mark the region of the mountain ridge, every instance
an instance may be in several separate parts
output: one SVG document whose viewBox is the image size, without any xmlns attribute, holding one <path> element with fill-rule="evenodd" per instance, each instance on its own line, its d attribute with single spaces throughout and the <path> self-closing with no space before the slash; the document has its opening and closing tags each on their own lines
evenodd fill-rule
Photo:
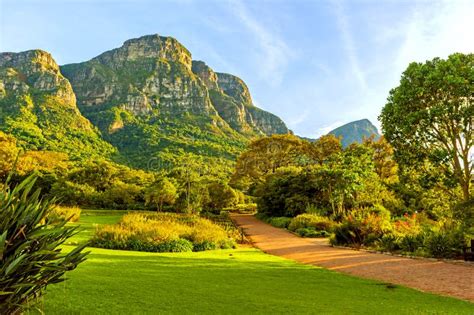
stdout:
<svg viewBox="0 0 474 315">
<path fill-rule="evenodd" d="M 367 119 L 362 119 L 353 121 L 334 129 L 328 133 L 336 136 L 341 138 L 341 144 L 346 147 L 353 143 L 362 143 L 364 139 L 369 138 L 373 135 L 377 140 L 380 136 L 380 134 L 375 126 Z"/>
<path fill-rule="evenodd" d="M 53 115 L 50 121 L 61 121 L 61 117 L 69 117 L 55 129 L 59 136 L 76 138 L 77 145 L 66 148 L 67 140 L 62 146 L 57 139 L 45 138 L 42 145 L 35 145 L 35 136 L 46 132 L 54 135 L 46 120 L 37 115 L 20 128 L 14 129 L 3 123 L 1 129 L 21 139 L 28 129 L 34 128 L 22 142 L 35 148 L 70 152 L 73 156 L 82 139 L 108 149 L 101 150 L 99 155 L 110 156 L 115 154 L 128 164 L 144 169 L 152 158 L 169 159 L 171 155 L 193 154 L 212 159 L 226 160 L 231 164 L 253 137 L 275 134 L 283 134 L 291 132 L 280 118 L 255 106 L 248 88 L 243 80 L 233 75 L 214 71 L 202 61 L 193 61 L 191 52 L 176 39 L 157 35 L 148 35 L 125 41 L 122 46 L 106 51 L 87 61 L 58 66 L 51 54 L 38 50 L 16 53 L 2 53 L 0 68 L 0 121 L 11 120 L 12 114 L 5 109 L 16 106 L 19 113 L 29 107 L 20 105 L 19 101 L 29 89 L 29 81 L 40 78 L 41 91 L 56 99 L 56 107 L 62 110 L 68 106 L 70 113 Z M 46 104 L 44 98 L 35 99 L 35 108 L 40 108 Z M 88 131 L 88 135 L 72 136 L 75 129 Z M 10 74 L 16 71 L 21 73 L 14 83 Z M 14 68 L 6 62 L 16 56 Z M 42 118 L 43 124 L 34 123 Z M 82 128 L 76 125 L 82 121 Z M 34 60 L 43 59 L 39 63 Z M 6 98 L 7 94 L 14 98 Z"/>
</svg>

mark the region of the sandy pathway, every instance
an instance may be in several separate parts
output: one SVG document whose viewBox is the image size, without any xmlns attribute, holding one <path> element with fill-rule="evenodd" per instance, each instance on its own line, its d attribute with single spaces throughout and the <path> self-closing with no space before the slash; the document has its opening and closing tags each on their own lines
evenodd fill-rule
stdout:
<svg viewBox="0 0 474 315">
<path fill-rule="evenodd" d="M 304 263 L 323 267 L 328 269 L 363 277 L 406 286 L 422 290 L 474 301 L 474 266 L 465 264 L 457 264 L 421 259 L 413 259 L 346 249 L 330 247 L 325 239 L 311 239 L 298 237 L 282 229 L 275 228 L 261 221 L 250 215 L 232 215 L 233 220 L 240 226 L 251 240 L 255 246 L 267 253 L 295 260 Z"/>
</svg>

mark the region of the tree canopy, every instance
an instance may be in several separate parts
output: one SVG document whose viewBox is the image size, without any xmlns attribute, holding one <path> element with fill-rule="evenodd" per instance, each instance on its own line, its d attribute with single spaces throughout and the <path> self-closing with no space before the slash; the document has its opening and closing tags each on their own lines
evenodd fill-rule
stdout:
<svg viewBox="0 0 474 315">
<path fill-rule="evenodd" d="M 380 118 L 384 135 L 388 141 L 394 148 L 396 157 L 400 164 L 414 164 L 427 159 L 431 162 L 443 168 L 447 175 L 455 178 L 462 190 L 464 200 L 469 200 L 471 193 L 470 189 L 473 167 L 472 161 L 474 101 L 474 54 L 465 54 L 457 53 L 450 56 L 445 60 L 438 58 L 422 63 L 411 63 L 403 74 L 399 86 L 390 91 L 387 103 L 383 109 Z"/>
</svg>

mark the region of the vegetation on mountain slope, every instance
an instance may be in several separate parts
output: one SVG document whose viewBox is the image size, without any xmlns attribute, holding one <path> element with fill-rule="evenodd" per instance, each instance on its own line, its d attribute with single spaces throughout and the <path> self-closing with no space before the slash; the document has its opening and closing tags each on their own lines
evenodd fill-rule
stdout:
<svg viewBox="0 0 474 315">
<path fill-rule="evenodd" d="M 367 119 L 362 120 L 354 121 L 339 127 L 329 132 L 331 134 L 341 138 L 341 142 L 343 147 L 347 147 L 353 143 L 362 143 L 366 139 L 373 137 L 376 139 L 380 136 L 378 131 L 376 127 Z"/>
</svg>

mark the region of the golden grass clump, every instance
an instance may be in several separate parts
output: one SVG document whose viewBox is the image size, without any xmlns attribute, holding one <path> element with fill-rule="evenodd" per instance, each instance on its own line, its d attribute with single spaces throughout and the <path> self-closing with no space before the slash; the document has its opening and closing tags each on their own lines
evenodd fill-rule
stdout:
<svg viewBox="0 0 474 315">
<path fill-rule="evenodd" d="M 235 242 L 222 227 L 208 220 L 195 215 L 187 215 L 167 213 L 149 213 L 139 212 L 124 215 L 119 223 L 112 225 L 104 225 L 97 230 L 92 240 L 92 245 L 103 248 L 161 252 L 203 251 L 208 249 L 229 248 L 234 246 Z"/>
<path fill-rule="evenodd" d="M 72 207 L 56 206 L 50 213 L 48 217 L 54 221 L 57 220 L 68 220 L 68 222 L 77 222 L 80 218 L 81 213 L 81 209 L 78 207 Z"/>
</svg>

